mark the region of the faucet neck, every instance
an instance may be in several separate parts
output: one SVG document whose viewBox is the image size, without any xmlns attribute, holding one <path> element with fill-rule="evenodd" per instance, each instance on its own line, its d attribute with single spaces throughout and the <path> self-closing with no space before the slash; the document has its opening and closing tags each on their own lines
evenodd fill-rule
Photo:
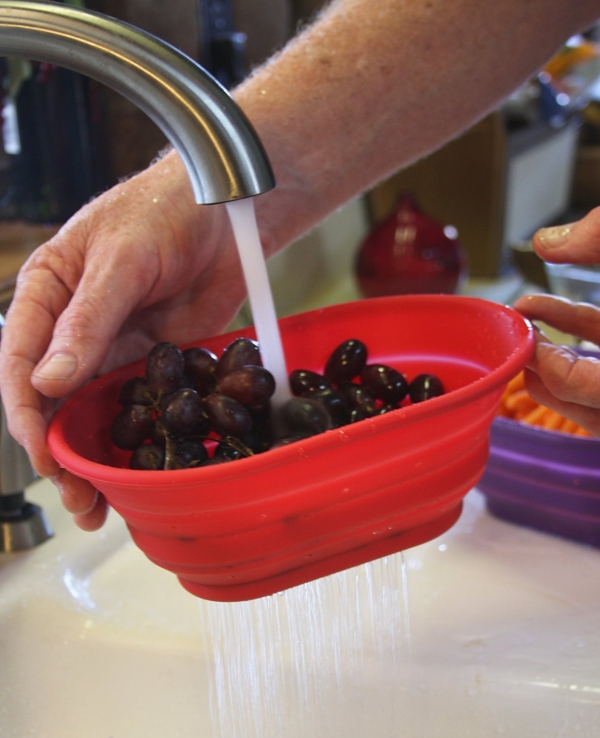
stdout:
<svg viewBox="0 0 600 738">
<path fill-rule="evenodd" d="M 0 0 L 0 49 L 2 54 L 56 64 L 93 78 L 119 92 L 145 112 L 162 130 L 179 154 L 188 172 L 196 201 L 205 204 L 230 201 L 255 195 L 273 188 L 275 184 L 271 168 L 261 143 L 248 120 L 228 92 L 198 64 L 178 50 L 152 35 L 102 14 L 55 2 L 16 1 Z"/>
</svg>

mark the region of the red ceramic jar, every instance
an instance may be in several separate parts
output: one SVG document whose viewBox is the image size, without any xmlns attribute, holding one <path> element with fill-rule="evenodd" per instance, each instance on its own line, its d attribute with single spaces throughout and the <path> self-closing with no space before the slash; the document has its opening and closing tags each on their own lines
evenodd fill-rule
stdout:
<svg viewBox="0 0 600 738">
<path fill-rule="evenodd" d="M 467 272 L 466 258 L 455 228 L 451 226 L 443 226 L 420 210 L 412 196 L 404 195 L 391 215 L 375 227 L 362 243 L 357 256 L 356 273 L 359 286 L 364 296 L 371 297 L 392 295 L 429 293 L 448 294 L 456 293 Z"/>
</svg>

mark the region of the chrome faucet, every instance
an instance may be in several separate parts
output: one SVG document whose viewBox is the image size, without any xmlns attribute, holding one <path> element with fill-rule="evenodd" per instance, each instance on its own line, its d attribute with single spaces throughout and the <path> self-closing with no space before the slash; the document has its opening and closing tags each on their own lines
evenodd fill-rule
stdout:
<svg viewBox="0 0 600 738">
<path fill-rule="evenodd" d="M 161 128 L 185 164 L 197 203 L 206 204 L 225 202 L 256 195 L 273 188 L 275 184 L 271 168 L 261 143 L 248 120 L 227 91 L 206 71 L 186 55 L 154 36 L 125 23 L 101 14 L 57 2 L 15 1 L 0 0 L 0 54 L 55 64 L 90 77 L 121 93 L 140 108 Z"/>
<path fill-rule="evenodd" d="M 231 96 L 213 77 L 187 56 L 154 36 L 129 25 L 98 13 L 55 2 L 0 0 L 0 55 L 56 64 L 93 78 L 119 92 L 140 108 L 160 127 L 182 159 L 191 182 L 196 202 L 202 204 L 225 202 L 257 195 L 275 187 L 272 170 L 262 145 L 251 125 Z M 41 509 L 25 501 L 24 489 L 36 478 L 25 452 L 8 434 L 3 406 L 0 401 L 0 551 L 12 551 L 32 547 L 51 536 Z"/>
<path fill-rule="evenodd" d="M 25 489 L 37 478 L 24 449 L 8 434 L 6 418 L 3 404 L 0 399 L 0 553 L 9 553 L 29 549 L 43 542 L 52 536 L 52 532 L 41 508 L 25 500 Z M 0 340 L 4 318 L 0 313 Z"/>
</svg>

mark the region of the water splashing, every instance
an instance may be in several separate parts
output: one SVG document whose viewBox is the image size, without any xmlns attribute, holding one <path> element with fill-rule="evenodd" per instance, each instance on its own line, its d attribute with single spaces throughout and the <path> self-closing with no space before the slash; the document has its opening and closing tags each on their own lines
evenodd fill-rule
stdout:
<svg viewBox="0 0 600 738">
<path fill-rule="evenodd" d="M 215 738 L 270 738 L 274 736 L 301 738 L 308 736 L 363 738 L 368 735 L 397 738 L 399 726 L 406 725 L 406 701 L 401 696 L 408 693 L 411 677 L 409 660 L 410 634 L 407 630 L 407 586 L 401 556 L 388 557 L 288 590 L 283 594 L 246 602 L 226 603 L 200 602 L 200 612 L 210 668 L 212 722 Z"/>
</svg>

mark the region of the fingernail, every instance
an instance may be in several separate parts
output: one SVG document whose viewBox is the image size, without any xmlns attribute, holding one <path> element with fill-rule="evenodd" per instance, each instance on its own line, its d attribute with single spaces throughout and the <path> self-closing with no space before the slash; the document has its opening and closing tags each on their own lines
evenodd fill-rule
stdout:
<svg viewBox="0 0 600 738">
<path fill-rule="evenodd" d="M 568 241 L 571 235 L 572 229 L 571 223 L 566 225 L 554 226 L 546 228 L 540 229 L 537 234 L 538 238 L 544 246 L 550 249 L 558 248 L 564 246 Z"/>
<path fill-rule="evenodd" d="M 77 358 L 74 354 L 67 352 L 56 352 L 39 368 L 34 373 L 35 377 L 47 380 L 62 380 L 70 378 L 75 372 L 77 368 Z"/>
</svg>

